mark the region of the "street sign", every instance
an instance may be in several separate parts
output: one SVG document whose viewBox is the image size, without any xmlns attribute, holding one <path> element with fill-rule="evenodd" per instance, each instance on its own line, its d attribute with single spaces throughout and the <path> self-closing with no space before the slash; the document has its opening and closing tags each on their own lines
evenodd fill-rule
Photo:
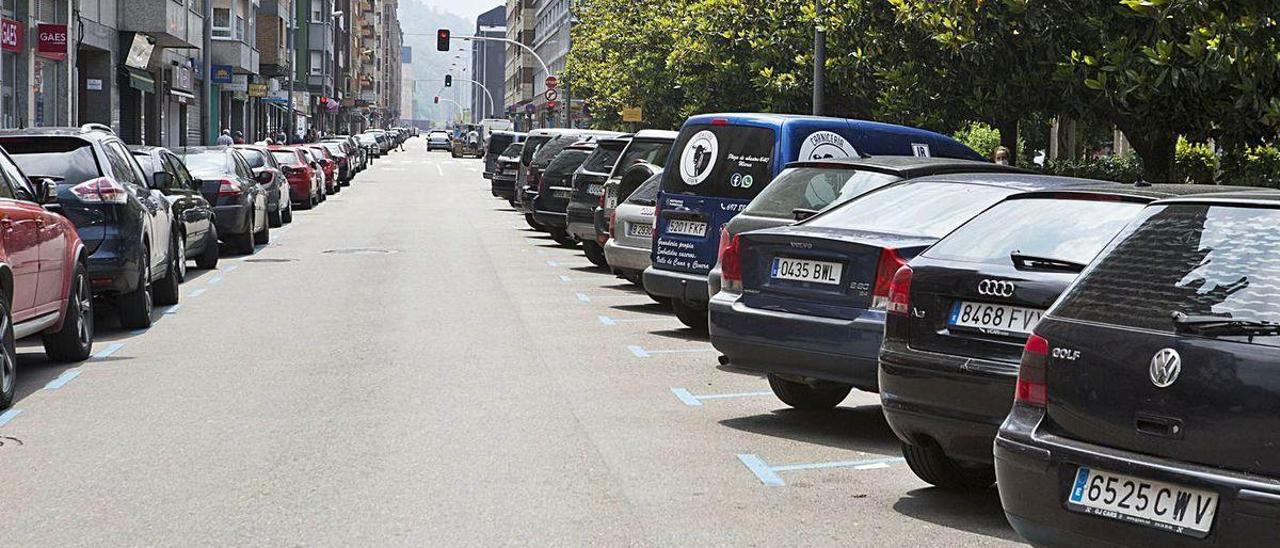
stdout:
<svg viewBox="0 0 1280 548">
<path fill-rule="evenodd" d="M 544 94 L 545 99 L 548 101 L 555 101 L 558 97 L 558 92 L 554 89 L 548 89 Z"/>
<path fill-rule="evenodd" d="M 548 101 L 546 104 L 547 109 L 555 109 L 557 106 L 557 102 L 555 101 Z"/>
<path fill-rule="evenodd" d="M 643 122 L 643 112 L 641 107 L 624 107 L 621 111 L 621 117 L 623 122 Z"/>
<path fill-rule="evenodd" d="M 536 108 L 536 106 L 532 103 L 527 103 L 525 109 L 526 113 L 531 113 L 535 112 Z"/>
<path fill-rule="evenodd" d="M 558 79 L 554 76 L 548 76 L 545 80 L 545 84 L 548 89 L 555 89 L 558 84 Z"/>
</svg>

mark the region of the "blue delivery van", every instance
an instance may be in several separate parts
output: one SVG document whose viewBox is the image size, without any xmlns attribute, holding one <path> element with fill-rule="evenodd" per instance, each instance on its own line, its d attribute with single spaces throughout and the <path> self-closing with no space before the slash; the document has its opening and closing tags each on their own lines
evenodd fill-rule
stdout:
<svg viewBox="0 0 1280 548">
<path fill-rule="evenodd" d="M 651 267 L 645 270 L 642 284 L 651 295 L 670 299 L 675 313 L 684 324 L 699 330 L 707 329 L 708 273 L 716 265 L 722 227 L 740 211 L 790 162 L 879 155 L 940 157 L 982 161 L 984 157 L 950 137 L 920 129 L 869 121 L 811 116 L 757 113 L 727 113 L 696 115 L 684 122 L 666 163 L 656 208 Z"/>
</svg>

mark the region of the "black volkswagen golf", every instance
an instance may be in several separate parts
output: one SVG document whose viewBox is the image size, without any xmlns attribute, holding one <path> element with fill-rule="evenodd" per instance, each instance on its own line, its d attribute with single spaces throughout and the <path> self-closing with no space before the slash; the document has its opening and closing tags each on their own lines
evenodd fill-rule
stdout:
<svg viewBox="0 0 1280 548">
<path fill-rule="evenodd" d="M 985 489 L 994 481 L 992 442 L 1012 403 L 1018 363 L 1027 337 L 1046 310 L 1107 243 L 1152 201 L 1181 194 L 1204 193 L 1223 187 L 1195 185 L 1108 185 L 1092 188 L 1034 192 L 1012 196 L 952 232 L 895 274 L 888 299 L 896 304 L 887 316 L 878 376 L 883 410 L 887 421 L 902 442 L 904 455 L 915 474 L 929 483 L 951 489 Z"/>
<path fill-rule="evenodd" d="M 1013 528 L 1035 544 L 1079 546 L 1104 543 L 1153 546 L 1276 546 L 1280 524 L 1280 285 L 1277 248 L 1280 244 L 1280 194 L 1261 190 L 1169 199 L 1153 203 L 1104 250 L 1038 324 L 1026 344 L 1018 374 L 1013 409 L 999 431 L 994 450 L 1001 502 Z"/>
</svg>

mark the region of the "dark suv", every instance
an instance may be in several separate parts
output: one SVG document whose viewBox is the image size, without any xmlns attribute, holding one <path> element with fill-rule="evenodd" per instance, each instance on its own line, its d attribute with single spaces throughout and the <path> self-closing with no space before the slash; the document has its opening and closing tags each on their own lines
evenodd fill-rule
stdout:
<svg viewBox="0 0 1280 548">
<path fill-rule="evenodd" d="M 152 303 L 173 304 L 178 301 L 183 261 L 169 199 L 158 189 L 151 188 L 143 171 L 120 139 L 110 131 L 86 126 L 82 128 L 39 128 L 0 131 L 0 144 L 28 176 L 53 178 L 57 183 L 59 212 L 73 222 L 88 252 L 88 276 L 95 295 L 113 299 L 125 328 L 150 327 Z"/>
<path fill-rule="evenodd" d="M 1001 501 L 1009 521 L 1020 534 L 1039 545 L 1275 546 L 1280 522 L 1280 373 L 1280 273 L 1275 260 L 1280 242 L 1280 193 L 1259 190 L 1168 199 L 1153 203 L 1110 244 L 1046 314 L 1026 342 L 1016 382 L 1014 407 L 996 437 L 994 452 Z"/>
<path fill-rule="evenodd" d="M 631 134 L 614 138 L 600 139 L 595 150 L 575 173 L 572 179 L 570 199 L 565 206 L 565 215 L 566 229 L 569 235 L 581 241 L 584 253 L 594 265 L 607 268 L 608 264 L 604 255 L 603 246 L 594 230 L 594 210 L 599 206 L 604 184 L 608 180 L 623 152 L 631 141 Z"/>
</svg>

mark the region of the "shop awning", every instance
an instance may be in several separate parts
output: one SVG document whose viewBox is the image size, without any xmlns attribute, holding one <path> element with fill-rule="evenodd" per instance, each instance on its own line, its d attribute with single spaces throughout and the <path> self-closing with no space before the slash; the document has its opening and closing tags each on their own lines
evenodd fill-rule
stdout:
<svg viewBox="0 0 1280 548">
<path fill-rule="evenodd" d="M 171 95 L 193 101 L 195 100 L 195 95 L 191 93 L 181 90 L 169 89 Z"/>
<path fill-rule="evenodd" d="M 132 88 L 149 93 L 155 93 L 155 81 L 152 75 L 148 72 L 131 67 L 123 67 L 127 70 L 129 77 L 129 84 Z"/>
</svg>

